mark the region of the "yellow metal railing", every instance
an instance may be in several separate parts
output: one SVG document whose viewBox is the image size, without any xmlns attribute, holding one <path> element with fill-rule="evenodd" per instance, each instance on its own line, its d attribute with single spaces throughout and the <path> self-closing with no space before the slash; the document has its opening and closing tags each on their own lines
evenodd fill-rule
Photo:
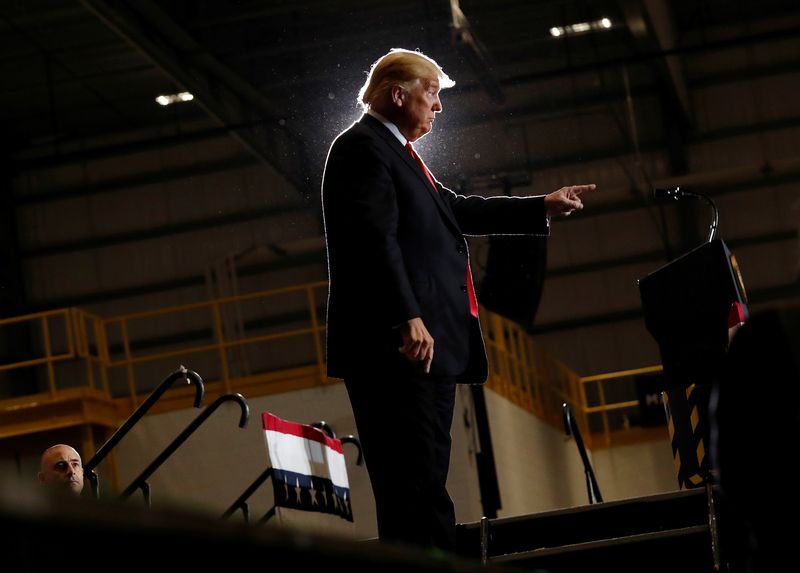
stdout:
<svg viewBox="0 0 800 573">
<path fill-rule="evenodd" d="M 108 397 L 121 395 L 120 388 L 111 389 L 110 383 L 121 371 L 125 391 L 134 405 L 153 379 L 143 380 L 137 374 L 138 367 L 170 361 L 159 373 L 170 372 L 180 362 L 193 363 L 204 355 L 218 370 L 215 382 L 221 382 L 224 392 L 231 392 L 245 379 L 252 384 L 264 377 L 265 371 L 256 367 L 256 375 L 232 373 L 229 352 L 259 345 L 255 352 L 279 341 L 288 341 L 303 365 L 311 367 L 318 384 L 326 383 L 323 340 L 325 324 L 320 322 L 317 309 L 327 290 L 327 281 L 312 283 L 154 310 L 103 318 L 77 308 L 66 308 L 0 320 L 0 335 L 24 337 L 34 349 L 30 357 L 10 363 L 0 364 L 0 373 L 39 368 L 38 377 L 45 380 L 50 398 L 55 399 L 64 386 L 59 384 L 58 368 L 69 363 L 83 362 L 83 380 L 77 380 L 74 368 L 60 380 L 73 388 L 77 386 L 99 390 Z M 253 332 L 246 322 L 268 321 L 270 316 L 279 316 L 288 309 L 294 313 L 296 326 L 288 329 L 284 326 L 277 332 Z M 156 350 L 149 351 L 136 347 L 142 340 L 163 338 L 163 328 L 170 328 L 179 348 L 169 348 L 170 344 L 156 344 Z M 180 321 L 188 316 L 191 328 L 210 334 L 200 343 L 181 335 L 188 329 Z M 240 328 L 232 334 L 225 324 L 233 322 L 232 315 L 239 315 Z M 249 316 L 239 308 L 248 303 L 272 308 L 250 310 Z"/>
<path fill-rule="evenodd" d="M 22 335 L 24 339 L 36 340 L 40 348 L 28 358 L 5 364 L 0 364 L 0 372 L 11 372 L 27 368 L 44 366 L 49 395 L 55 396 L 58 391 L 55 370 L 57 364 L 76 359 L 78 355 L 80 343 L 76 344 L 76 326 L 77 309 L 66 308 L 9 318 L 0 320 L 0 328 L 9 331 L 15 329 L 27 329 Z M 21 336 L 20 332 L 5 332 L 8 338 Z M 58 340 L 57 344 L 64 349 L 60 352 L 55 350 L 54 338 Z"/>
<path fill-rule="evenodd" d="M 72 320 L 72 326 L 76 343 L 76 357 L 83 362 L 87 385 L 91 388 L 97 389 L 97 378 L 99 378 L 102 392 L 106 397 L 110 397 L 107 370 L 106 366 L 109 364 L 108 347 L 104 322 L 101 317 L 76 308 L 71 308 Z"/>
<path fill-rule="evenodd" d="M 599 415 L 602 428 L 603 445 L 611 445 L 611 437 L 612 431 L 622 429 L 627 430 L 630 426 L 625 422 L 629 419 L 628 412 L 637 411 L 640 407 L 639 399 L 631 399 L 617 398 L 613 400 L 607 400 L 606 384 L 611 383 L 618 388 L 621 380 L 630 380 L 643 375 L 661 373 L 664 367 L 659 365 L 640 368 L 581 377 L 580 381 L 583 391 L 584 400 L 583 405 L 583 413 L 586 418 L 593 415 Z M 609 418 L 612 413 L 621 413 L 622 427 L 612 427 Z M 594 389 L 594 399 L 589 401 L 586 397 L 590 388 Z M 630 383 L 628 387 L 634 387 Z"/>
<path fill-rule="evenodd" d="M 567 403 L 577 421 L 587 447 L 610 446 L 619 432 L 632 429 L 626 421 L 638 413 L 639 401 L 630 397 L 636 390 L 632 380 L 637 376 L 661 372 L 661 365 L 637 369 L 582 377 L 543 350 L 528 333 L 515 323 L 496 314 L 484 312 L 483 328 L 490 366 L 490 373 L 487 387 L 561 431 L 564 427 L 562 404 Z M 609 383 L 614 390 L 614 399 L 607 398 Z M 653 433 L 640 432 L 643 437 L 650 437 Z M 619 420 L 611 420 L 617 413 Z"/>
<path fill-rule="evenodd" d="M 487 319 L 483 321 L 484 333 L 490 368 L 488 388 L 554 426 L 563 428 L 561 403 L 569 403 L 580 423 L 587 425 L 581 415 L 584 402 L 582 396 L 579 376 L 547 353 L 534 342 L 533 338 L 514 322 L 492 313 L 486 313 Z"/>
<path fill-rule="evenodd" d="M 317 316 L 327 290 L 327 281 L 313 283 L 104 318 L 73 307 L 0 320 L 0 330 L 27 324 L 27 336 L 41 347 L 35 355 L 11 364 L 0 364 L 0 373 L 27 368 L 43 368 L 49 395 L 54 401 L 60 392 L 58 369 L 68 363 L 82 362 L 85 379 L 79 382 L 109 398 L 127 396 L 133 408 L 153 384 L 182 362 L 203 374 L 207 382 L 218 382 L 226 394 L 247 387 L 262 394 L 330 383 L 325 373 L 323 336 L 326 324 Z M 622 428 L 617 417 L 638 408 L 638 402 L 618 391 L 631 377 L 660 371 L 660 366 L 582 377 L 544 351 L 519 325 L 484 309 L 482 322 L 490 368 L 488 387 L 556 428 L 563 429 L 562 402 L 569 404 L 589 446 L 611 445 L 612 435 Z M 64 375 L 75 388 L 75 368 Z M 281 359 L 295 360 L 290 366 L 280 365 Z"/>
<path fill-rule="evenodd" d="M 120 358 L 109 358 L 106 369 L 124 368 L 129 396 L 136 404 L 139 385 L 135 373 L 135 366 L 170 359 L 180 361 L 194 355 L 213 355 L 219 367 L 219 379 L 225 392 L 232 392 L 243 377 L 253 381 L 253 376 L 232 375 L 228 351 L 259 344 L 272 343 L 281 340 L 290 340 L 308 344 L 308 355 L 312 357 L 309 361 L 313 365 L 320 385 L 326 383 L 323 344 L 325 325 L 319 321 L 317 313 L 317 294 L 326 292 L 326 281 L 217 299 L 179 306 L 112 317 L 103 321 L 106 332 L 118 330 L 120 334 L 119 342 L 120 348 L 112 354 Z M 306 325 L 268 334 L 247 334 L 243 328 L 241 335 L 233 338 L 225 333 L 223 316 L 225 307 L 256 301 L 261 301 L 293 294 L 302 295 L 303 303 L 301 312 L 307 313 Z M 213 332 L 213 341 L 172 350 L 160 350 L 148 353 L 137 353 L 132 346 L 130 332 L 135 326 L 169 315 L 174 316 L 206 310 L 209 332 Z"/>
</svg>

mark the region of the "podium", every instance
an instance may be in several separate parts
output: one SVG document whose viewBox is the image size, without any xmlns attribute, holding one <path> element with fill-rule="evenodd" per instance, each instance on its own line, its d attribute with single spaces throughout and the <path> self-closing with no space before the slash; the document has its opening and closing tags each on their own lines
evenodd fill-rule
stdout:
<svg viewBox="0 0 800 573">
<path fill-rule="evenodd" d="M 747 320 L 748 315 L 746 291 L 735 258 L 723 241 L 718 239 L 707 242 L 639 280 L 639 286 L 646 327 L 658 344 L 664 371 L 665 386 L 663 392 L 678 481 L 681 489 L 705 486 L 710 471 L 708 403 L 712 384 L 719 375 L 727 353 L 730 327 Z"/>
</svg>

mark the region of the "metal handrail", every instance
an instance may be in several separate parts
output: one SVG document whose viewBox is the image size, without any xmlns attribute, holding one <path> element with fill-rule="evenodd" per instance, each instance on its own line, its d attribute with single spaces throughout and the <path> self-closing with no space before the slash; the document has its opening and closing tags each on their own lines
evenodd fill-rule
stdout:
<svg viewBox="0 0 800 573">
<path fill-rule="evenodd" d="M 178 380 L 182 378 L 188 383 L 195 383 L 195 394 L 194 407 L 199 408 L 202 404 L 204 393 L 204 385 L 201 377 L 195 372 L 181 366 L 164 379 L 159 385 L 148 397 L 127 419 L 98 450 L 95 454 L 84 466 L 84 474 L 90 482 L 95 499 L 99 498 L 99 477 L 94 470 L 119 442 L 139 421 L 167 390 Z"/>
<path fill-rule="evenodd" d="M 260 474 L 244 491 L 222 515 L 220 519 L 226 519 L 236 511 L 241 508 L 242 510 L 245 522 L 249 523 L 250 513 L 247 501 L 272 474 L 273 468 L 269 467 Z"/>
<path fill-rule="evenodd" d="M 246 427 L 249 419 L 249 407 L 243 396 L 238 394 L 226 394 L 219 397 L 196 417 L 133 481 L 120 495 L 120 499 L 126 499 L 137 489 L 142 489 L 148 508 L 150 504 L 150 487 L 147 480 L 208 418 L 221 404 L 227 401 L 234 401 L 239 404 L 241 411 L 239 423 L 240 428 Z"/>
</svg>

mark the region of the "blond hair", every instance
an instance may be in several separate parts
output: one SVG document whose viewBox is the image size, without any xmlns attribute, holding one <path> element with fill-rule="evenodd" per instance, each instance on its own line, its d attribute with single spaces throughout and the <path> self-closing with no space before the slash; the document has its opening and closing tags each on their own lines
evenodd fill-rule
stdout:
<svg viewBox="0 0 800 573">
<path fill-rule="evenodd" d="M 357 101 L 366 110 L 377 98 L 390 90 L 393 86 L 398 85 L 408 90 L 418 81 L 438 78 L 441 89 L 452 87 L 455 84 L 435 61 L 418 51 L 414 51 L 398 48 L 394 48 L 373 63 L 365 83 L 359 91 Z"/>
</svg>

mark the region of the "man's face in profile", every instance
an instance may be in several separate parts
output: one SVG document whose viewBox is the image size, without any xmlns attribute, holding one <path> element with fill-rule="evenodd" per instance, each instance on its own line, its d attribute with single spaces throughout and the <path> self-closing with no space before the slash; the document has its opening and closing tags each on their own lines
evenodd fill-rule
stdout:
<svg viewBox="0 0 800 573">
<path fill-rule="evenodd" d="M 55 485 L 69 490 L 75 495 L 81 495 L 84 483 L 84 478 L 82 462 L 79 454 L 72 447 L 64 445 L 56 445 L 46 450 L 42 456 L 41 467 L 38 478 L 41 483 Z"/>
<path fill-rule="evenodd" d="M 402 125 L 398 126 L 403 134 L 411 141 L 417 140 L 432 130 L 436 114 L 443 110 L 439 96 L 440 88 L 438 79 L 433 78 L 426 80 L 420 80 L 409 90 L 404 94 L 402 110 Z"/>
</svg>

